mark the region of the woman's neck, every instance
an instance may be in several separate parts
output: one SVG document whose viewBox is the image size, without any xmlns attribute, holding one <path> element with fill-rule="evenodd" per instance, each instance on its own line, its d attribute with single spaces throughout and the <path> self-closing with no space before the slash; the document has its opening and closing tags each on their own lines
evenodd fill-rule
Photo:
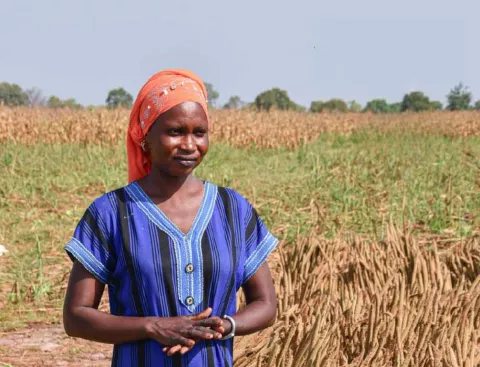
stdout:
<svg viewBox="0 0 480 367">
<path fill-rule="evenodd" d="M 149 175 L 139 181 L 140 186 L 151 196 L 158 198 L 168 199 L 178 192 L 191 189 L 194 185 L 200 181 L 191 174 L 184 176 L 170 176 L 156 170 L 152 170 Z"/>
</svg>

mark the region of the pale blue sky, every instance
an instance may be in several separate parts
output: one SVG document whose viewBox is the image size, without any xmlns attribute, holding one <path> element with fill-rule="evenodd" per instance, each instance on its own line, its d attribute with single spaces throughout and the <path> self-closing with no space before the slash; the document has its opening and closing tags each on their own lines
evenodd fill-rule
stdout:
<svg viewBox="0 0 480 367">
<path fill-rule="evenodd" d="M 400 100 L 405 92 L 421 89 L 433 99 L 445 101 L 445 96 L 453 85 L 461 80 L 470 87 L 475 99 L 480 99 L 480 1 L 407 0 L 293 1 L 248 0 L 238 1 L 200 1 L 42 0 L 0 0 L 0 81 L 15 82 L 26 88 L 38 85 L 46 95 L 55 94 L 62 98 L 75 97 L 81 104 L 103 104 L 109 89 L 123 85 L 134 97 L 149 75 L 164 68 L 189 68 L 214 85 L 220 94 L 220 102 L 225 102 L 230 95 L 239 94 L 244 101 L 252 101 L 259 92 L 276 86 L 287 90 L 293 100 L 306 106 L 313 100 L 339 97 L 348 100 L 355 99 L 363 104 L 373 98 L 383 97 L 392 102 Z"/>
</svg>

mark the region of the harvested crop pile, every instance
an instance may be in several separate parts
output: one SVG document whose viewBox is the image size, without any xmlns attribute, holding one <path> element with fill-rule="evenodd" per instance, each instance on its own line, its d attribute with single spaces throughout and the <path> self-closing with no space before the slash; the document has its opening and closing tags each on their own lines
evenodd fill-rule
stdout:
<svg viewBox="0 0 480 367">
<path fill-rule="evenodd" d="M 472 237 L 448 246 L 442 246 L 434 240 L 423 242 L 390 226 L 386 241 L 379 243 L 356 239 L 325 240 L 313 233 L 307 238 L 301 238 L 292 246 L 283 245 L 279 252 L 279 264 L 273 267 L 278 274 L 277 291 L 279 296 L 278 319 L 276 324 L 248 347 L 236 349 L 236 366 L 473 366 L 480 365 L 480 237 Z"/>
</svg>

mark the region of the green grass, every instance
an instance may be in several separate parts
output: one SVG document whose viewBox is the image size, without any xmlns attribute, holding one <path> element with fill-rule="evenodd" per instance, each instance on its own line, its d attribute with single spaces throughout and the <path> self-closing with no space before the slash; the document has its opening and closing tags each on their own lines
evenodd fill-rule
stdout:
<svg viewBox="0 0 480 367">
<path fill-rule="evenodd" d="M 438 135 L 381 134 L 373 131 L 364 131 L 348 136 L 325 134 L 317 141 L 293 151 L 281 150 L 239 149 L 220 144 L 213 145 L 196 175 L 222 186 L 234 187 L 256 206 L 268 225 L 278 236 L 292 238 L 296 232 L 307 233 L 311 225 L 318 225 L 327 236 L 335 236 L 339 231 L 361 233 L 381 240 L 386 223 L 391 220 L 416 226 L 418 232 L 464 237 L 480 227 L 480 138 L 448 138 Z M 5 144 L 0 146 L 0 243 L 9 249 L 7 256 L 0 259 L 0 296 L 7 301 L 0 312 L 0 322 L 6 328 L 16 327 L 27 321 L 44 320 L 48 314 L 58 319 L 70 264 L 62 249 L 85 209 L 96 196 L 126 184 L 126 157 L 124 145 L 109 147 L 74 145 L 23 145 Z"/>
</svg>

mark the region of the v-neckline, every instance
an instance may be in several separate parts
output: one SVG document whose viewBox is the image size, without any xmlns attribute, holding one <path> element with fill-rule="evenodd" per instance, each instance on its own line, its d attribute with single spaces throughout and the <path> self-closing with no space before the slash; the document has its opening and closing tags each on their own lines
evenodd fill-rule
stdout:
<svg viewBox="0 0 480 367">
<path fill-rule="evenodd" d="M 202 199 L 199 207 L 192 223 L 187 233 L 183 232 L 155 203 L 145 191 L 138 183 L 138 180 L 131 183 L 138 191 L 145 200 L 147 205 L 156 213 L 167 226 L 175 232 L 175 234 L 181 238 L 191 238 L 201 218 L 205 208 L 207 201 L 208 188 L 209 182 L 201 180 L 204 182 L 203 189 Z"/>
</svg>

